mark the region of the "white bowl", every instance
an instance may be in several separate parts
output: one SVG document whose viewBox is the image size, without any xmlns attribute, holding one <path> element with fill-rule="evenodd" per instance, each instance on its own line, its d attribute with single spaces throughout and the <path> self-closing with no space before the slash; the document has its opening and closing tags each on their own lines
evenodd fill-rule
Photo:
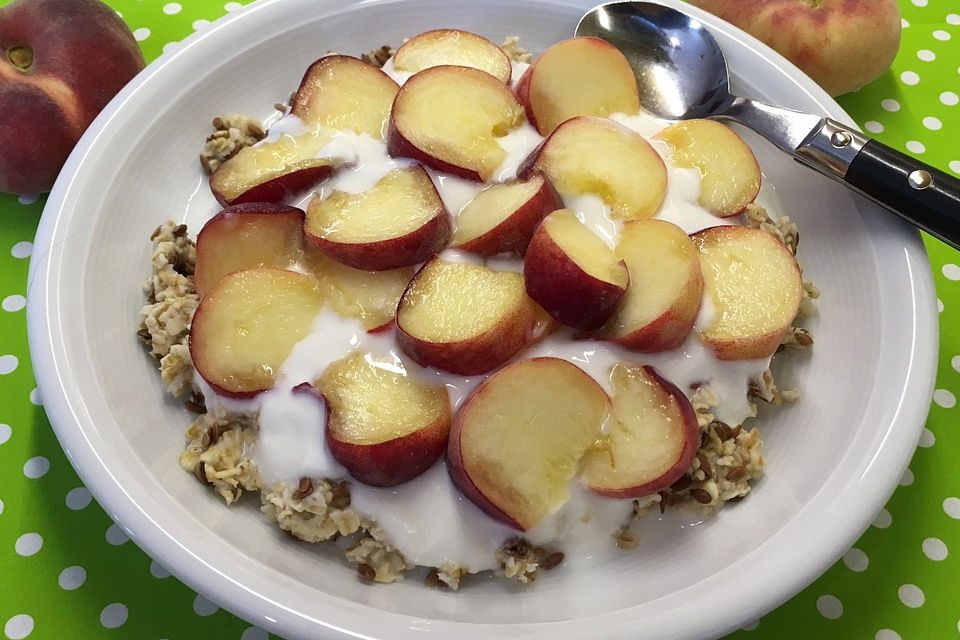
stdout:
<svg viewBox="0 0 960 640">
<path fill-rule="evenodd" d="M 702 638 L 722 635 L 774 608 L 818 576 L 852 544 L 891 493 L 916 444 L 932 390 L 937 348 L 933 286 L 918 233 L 833 183 L 805 170 L 752 135 L 749 139 L 786 210 L 802 228 L 801 258 L 809 275 L 823 290 L 812 355 L 796 357 L 788 376 L 804 390 L 802 401 L 763 420 L 769 472 L 746 501 L 695 527 L 679 528 L 653 520 L 644 527 L 644 543 L 638 551 L 584 573 L 557 572 L 524 589 L 489 580 L 454 593 L 425 589 L 416 581 L 377 587 L 365 586 L 334 551 L 289 542 L 252 507 L 226 508 L 176 464 L 188 418 L 178 403 L 165 400 L 158 376 L 133 334 L 141 301 L 140 280 L 148 274 L 148 234 L 163 218 L 185 218 L 190 195 L 203 188 L 196 157 L 212 115 L 234 110 L 264 115 L 296 85 L 307 64 L 330 49 L 357 54 L 437 26 L 462 27 L 496 38 L 517 33 L 534 52 L 568 36 L 591 0 L 414 0 L 348 3 L 312 0 L 264 0 L 195 35 L 149 67 L 110 104 L 72 154 L 46 206 L 33 253 L 28 314 L 32 357 L 47 411 L 67 454 L 93 494 L 139 545 L 189 585 L 226 608 L 271 631 L 296 638 L 604 638 Z M 839 106 L 793 66 L 751 37 L 687 6 L 714 32 L 725 51 L 741 92 L 782 105 L 825 114 L 853 124 Z"/>
</svg>

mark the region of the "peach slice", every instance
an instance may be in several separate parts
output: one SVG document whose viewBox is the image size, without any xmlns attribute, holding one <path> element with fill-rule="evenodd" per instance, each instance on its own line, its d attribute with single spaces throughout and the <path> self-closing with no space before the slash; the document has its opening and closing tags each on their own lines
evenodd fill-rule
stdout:
<svg viewBox="0 0 960 640">
<path fill-rule="evenodd" d="M 604 323 L 614 311 L 627 289 L 629 277 L 625 263 L 597 236 L 578 220 L 573 211 L 562 209 L 549 214 L 538 227 L 525 254 L 523 270 L 527 294 L 557 321 L 577 329 L 594 329 Z"/>
<path fill-rule="evenodd" d="M 347 131 L 368 135 L 378 140 L 382 139 L 393 101 L 399 89 L 399 85 L 382 71 L 356 58 L 343 55 L 329 55 L 319 59 L 308 68 L 294 97 L 292 104 L 292 114 L 313 126 L 320 126 L 330 130 Z"/>
<path fill-rule="evenodd" d="M 433 183 L 422 167 L 414 166 L 389 172 L 370 190 L 355 194 L 335 191 L 324 199 L 314 198 L 308 207 L 305 226 L 307 241 L 343 264 L 359 269 L 374 271 L 394 269 L 424 262 L 446 246 L 451 236 L 450 219 Z"/>
<path fill-rule="evenodd" d="M 486 256 L 507 252 L 524 253 L 537 226 L 547 214 L 562 207 L 561 199 L 548 180 L 540 174 L 535 174 L 525 181 L 515 181 L 492 185 L 484 189 L 459 212 L 456 219 L 457 227 L 453 237 L 453 245 L 459 249 Z"/>
<path fill-rule="evenodd" d="M 397 309 L 397 339 L 403 351 L 422 366 L 439 368 L 462 376 L 486 373 L 511 358 L 530 342 L 538 323 L 538 309 L 525 293 L 523 278 L 519 273 L 495 271 L 482 266 L 450 262 L 434 259 L 422 267 L 404 292 Z"/>
<path fill-rule="evenodd" d="M 469 32 L 453 29 L 439 29 L 422 33 L 406 41 L 397 51 L 393 58 L 394 68 L 400 71 L 418 72 L 427 68 L 443 65 L 454 65 L 474 68 L 484 71 L 505 83 L 509 83 L 512 72 L 512 66 L 510 60 L 504 51 L 494 43 L 478 35 Z"/>
<path fill-rule="evenodd" d="M 321 390 L 328 403 L 326 438 L 332 456 L 346 468 L 355 479 L 372 486 L 394 486 L 410 480 L 426 470 L 440 457 L 446 448 L 451 418 L 448 396 L 445 387 L 428 387 L 395 370 L 392 360 L 382 360 L 368 354 L 355 352 L 329 366 L 316 385 Z"/>
<path fill-rule="evenodd" d="M 281 366 L 297 342 L 309 333 L 324 302 L 320 286 L 314 277 L 277 268 L 266 267 L 237 272 L 221 278 L 201 301 L 194 316 L 190 334 L 190 353 L 198 373 L 218 392 L 234 397 L 247 398 L 272 387 Z"/>
<path fill-rule="evenodd" d="M 402 156 L 414 159 L 433 169 L 477 181 L 487 181 L 507 156 L 507 152 L 497 143 L 496 138 L 504 136 L 524 122 L 523 110 L 506 85 L 484 71 L 462 66 L 436 66 L 417 73 L 404 84 L 394 101 L 388 134 L 388 150 L 393 157 Z"/>
<path fill-rule="evenodd" d="M 244 148 L 235 156 L 220 166 L 210 177 L 209 182 L 211 190 L 218 202 L 225 206 L 250 202 L 277 202 L 305 191 L 317 183 L 325 179 L 344 163 L 343 158 L 322 153 L 323 148 L 333 140 L 332 134 L 326 130 L 316 129 L 297 137 L 285 133 L 277 140 Z"/>
<path fill-rule="evenodd" d="M 553 45 L 534 61 L 521 78 L 516 88 L 516 95 L 525 108 L 528 120 L 543 135 L 549 135 L 562 123 L 574 117 L 588 115 L 605 117 L 615 113 L 639 114 L 640 105 L 636 78 L 627 60 L 616 47 L 598 38 L 581 37 L 566 40 Z"/>
<path fill-rule="evenodd" d="M 700 335 L 720 360 L 734 360 L 767 358 L 774 353 L 798 311 L 803 292 L 803 286 L 800 268 L 791 252 L 776 238 L 760 229 L 734 226 L 719 226 L 705 229 L 693 235 L 693 242 L 699 252 L 705 287 L 715 309 L 713 316 L 706 328 L 700 330 Z"/>
<path fill-rule="evenodd" d="M 715 121 L 699 119 L 680 122 L 667 127 L 657 134 L 655 138 L 665 142 L 672 149 L 672 159 L 678 166 L 697 168 L 701 175 L 699 202 L 716 216 L 729 217 L 741 213 L 757 196 L 761 182 L 761 173 L 759 165 L 752 151 L 737 133 L 728 127 Z"/>
<path fill-rule="evenodd" d="M 595 493 L 614 498 L 636 498 L 656 493 L 670 486 L 690 469 L 699 447 L 700 435 L 696 414 L 689 400 L 677 387 L 663 378 L 650 366 L 635 367 L 621 363 L 612 368 L 611 379 L 614 386 L 612 427 L 606 432 L 604 444 L 587 452 L 583 459 L 581 468 L 584 481 Z"/>
<path fill-rule="evenodd" d="M 615 122 L 602 118 L 582 116 L 563 122 L 521 165 L 517 175 L 523 179 L 537 171 L 542 171 L 562 195 L 596 194 L 609 206 L 614 217 L 626 220 L 647 219 L 655 215 L 665 197 L 667 185 L 667 171 L 662 159 L 653 148 L 642 136 Z"/>
<path fill-rule="evenodd" d="M 630 285 L 615 314 L 598 333 L 599 337 L 618 343 L 633 350 L 649 352 L 670 350 L 682 345 L 693 326 L 701 304 L 703 283 L 699 255 L 693 243 L 681 228 L 669 222 L 655 219 L 626 223 L 615 251 L 624 261 L 630 274 Z"/>
<path fill-rule="evenodd" d="M 304 212 L 294 207 L 268 203 L 249 203 L 226 208 L 208 221 L 198 234 L 196 245 L 195 284 L 198 293 L 202 296 L 222 277 L 230 273 L 258 267 L 268 266 L 286 268 L 296 263 L 302 258 Z"/>
<path fill-rule="evenodd" d="M 320 281 L 327 301 L 340 316 L 359 320 L 367 331 L 374 331 L 388 325 L 393 321 L 399 299 L 416 272 L 411 267 L 382 271 L 367 271 L 355 269 L 339 263 L 317 249 L 307 247 L 304 264 Z"/>
<path fill-rule="evenodd" d="M 601 429 L 610 412 L 610 400 L 596 381 L 573 364 L 556 358 L 537 358 L 514 363 L 490 377 L 469 396 L 454 418 L 448 448 L 449 472 L 452 480 L 462 493 L 490 516 L 522 531 L 531 529 L 568 501 L 570 480 L 575 477 L 582 455 L 601 438 Z"/>
</svg>

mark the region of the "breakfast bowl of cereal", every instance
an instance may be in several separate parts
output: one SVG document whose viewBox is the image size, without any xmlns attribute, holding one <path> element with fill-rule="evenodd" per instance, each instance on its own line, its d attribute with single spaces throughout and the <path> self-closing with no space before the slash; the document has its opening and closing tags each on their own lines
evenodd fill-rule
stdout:
<svg viewBox="0 0 960 640">
<path fill-rule="evenodd" d="M 618 49 L 599 39 L 570 37 L 586 2 L 362 2 L 346 6 L 297 0 L 266 0 L 236 13 L 159 59 L 112 103 L 80 143 L 49 200 L 31 264 L 29 328 L 38 381 L 59 439 L 91 491 L 134 541 L 186 583 L 233 612 L 285 637 L 715 637 L 755 619 L 805 586 L 849 547 L 892 491 L 918 439 L 933 381 L 936 334 L 932 286 L 917 233 L 792 162 L 750 132 L 706 120 L 663 121 L 641 110 L 634 74 Z M 850 122 L 837 104 L 779 56 L 730 26 L 691 9 L 720 41 L 739 92 Z"/>
</svg>

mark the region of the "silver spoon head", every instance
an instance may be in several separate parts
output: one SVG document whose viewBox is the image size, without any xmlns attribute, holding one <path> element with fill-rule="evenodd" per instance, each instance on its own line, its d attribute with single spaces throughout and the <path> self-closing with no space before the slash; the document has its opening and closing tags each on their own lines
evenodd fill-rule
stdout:
<svg viewBox="0 0 960 640">
<path fill-rule="evenodd" d="M 641 104 L 648 111 L 660 117 L 673 120 L 706 117 L 723 110 L 733 99 L 729 92 L 726 62 L 721 49 L 709 31 L 697 20 L 679 11 L 653 2 L 637 1 L 622 1 L 599 5 L 583 16 L 576 29 L 576 35 L 598 37 L 611 43 L 625 55 L 637 78 Z"/>
</svg>

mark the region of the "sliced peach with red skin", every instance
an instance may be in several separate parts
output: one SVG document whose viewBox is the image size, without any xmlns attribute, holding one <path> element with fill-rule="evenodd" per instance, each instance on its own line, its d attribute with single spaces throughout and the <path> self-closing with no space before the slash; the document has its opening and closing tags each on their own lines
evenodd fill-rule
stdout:
<svg viewBox="0 0 960 640">
<path fill-rule="evenodd" d="M 671 160 L 679 166 L 696 168 L 701 176 L 699 203 L 719 217 L 730 217 L 740 214 L 757 196 L 761 183 L 761 173 L 759 165 L 751 149 L 736 132 L 721 123 L 710 120 L 696 119 L 677 123 L 667 127 L 657 134 L 655 138 L 666 143 L 672 150 Z"/>
<path fill-rule="evenodd" d="M 432 387 L 424 385 L 413 378 L 381 365 L 375 356 L 356 352 L 332 364 L 315 384 L 321 390 L 328 404 L 326 439 L 332 456 L 346 468 L 354 478 L 368 485 L 384 487 L 398 485 L 419 475 L 433 465 L 446 449 L 451 417 L 448 395 L 444 386 Z"/>
<path fill-rule="evenodd" d="M 611 426 L 605 434 L 603 445 L 586 452 L 581 467 L 584 482 L 597 494 L 614 498 L 636 498 L 657 493 L 675 483 L 690 469 L 700 444 L 700 433 L 695 412 L 689 400 L 676 386 L 659 375 L 653 367 L 627 365 L 621 362 L 610 372 L 614 390 Z"/>
<path fill-rule="evenodd" d="M 411 38 L 401 45 L 392 58 L 394 67 L 397 71 L 418 72 L 431 67 L 443 65 L 452 65 L 470 67 L 484 71 L 505 83 L 509 83 L 512 75 L 512 66 L 509 58 L 503 50 L 492 42 L 480 36 L 469 32 L 453 29 L 440 29 L 425 32 Z"/>
<path fill-rule="evenodd" d="M 233 397 L 248 398 L 272 387 L 283 363 L 292 351 L 295 344 L 309 333 L 324 301 L 320 285 L 313 276 L 271 267 L 265 267 L 232 273 L 220 279 L 201 301 L 194 315 L 190 333 L 190 354 L 198 373 L 218 392 Z"/>
<path fill-rule="evenodd" d="M 432 181 L 422 167 L 414 166 L 389 172 L 371 189 L 360 193 L 334 192 L 325 198 L 315 197 L 307 209 L 305 229 L 307 241 L 336 260 L 350 267 L 371 271 L 389 270 L 422 263 L 443 249 L 450 240 L 451 228 L 449 216 Z"/>
<path fill-rule="evenodd" d="M 422 366 L 434 367 L 465 376 L 485 373 L 504 363 L 529 344 L 541 327 L 541 312 L 525 293 L 522 274 L 496 271 L 483 266 L 434 259 L 425 264 L 410 283 L 400 300 L 396 317 L 398 343 L 405 353 Z"/>
<path fill-rule="evenodd" d="M 304 211 L 286 205 L 267 203 L 248 203 L 226 208 L 208 221 L 198 234 L 196 244 L 195 285 L 198 293 L 202 296 L 222 277 L 230 273 L 258 267 L 268 266 L 286 268 L 300 261 L 303 253 L 303 229 Z"/>
<path fill-rule="evenodd" d="M 573 364 L 557 358 L 535 358 L 514 363 L 497 372 L 478 387 L 466 400 L 454 417 L 448 449 L 449 471 L 452 481 L 464 495 L 490 516 L 522 531 L 532 529 L 569 500 L 569 484 L 577 473 L 581 457 L 601 438 L 601 429 L 610 412 L 609 398 L 595 380 Z"/>
<path fill-rule="evenodd" d="M 242 149 L 233 157 L 218 167 L 209 180 L 211 190 L 218 202 L 225 206 L 253 202 L 278 202 L 301 193 L 328 177 L 345 162 L 335 155 L 322 153 L 323 148 L 334 138 L 329 131 L 317 129 L 297 136 L 284 134 L 277 140 Z"/>
<path fill-rule="evenodd" d="M 553 45 L 534 61 L 521 78 L 515 90 L 518 99 L 525 108 L 528 120 L 543 135 L 550 135 L 561 123 L 578 116 L 608 116 L 615 113 L 636 114 L 641 110 L 636 78 L 627 60 L 617 48 L 603 40 L 591 37 L 580 37 L 566 40 Z"/>
<path fill-rule="evenodd" d="M 666 194 L 667 184 L 667 172 L 664 162 L 651 145 L 640 135 L 620 124 L 604 118 L 582 116 L 568 120 L 561 125 L 524 160 L 518 171 L 518 176 L 524 178 L 536 172 L 543 172 L 562 196 L 574 196 L 587 193 L 599 196 L 610 209 L 613 217 L 625 220 L 646 219 L 656 214 Z"/>
<path fill-rule="evenodd" d="M 399 85 L 384 72 L 356 58 L 343 55 L 328 55 L 319 59 L 308 68 L 292 101 L 292 114 L 310 125 L 337 131 L 350 131 L 382 140 L 394 98 L 399 90 Z"/>
<path fill-rule="evenodd" d="M 636 351 L 653 352 L 670 350 L 682 345 L 695 323 L 702 299 L 703 280 L 698 252 L 693 243 L 683 230 L 670 222 L 654 219 L 627 223 L 622 230 L 616 249 L 617 255 L 625 261 L 631 280 L 625 295 L 613 316 L 596 335 Z"/>
<path fill-rule="evenodd" d="M 580 221 L 571 210 L 562 209 L 549 214 L 536 230 L 524 256 L 524 278 L 528 295 L 557 321 L 572 327 L 585 330 L 599 327 L 611 316 L 627 289 L 630 276 L 624 262 L 605 243 Z"/>
<path fill-rule="evenodd" d="M 456 248 L 485 256 L 508 252 L 524 253 L 536 228 L 547 214 L 562 207 L 561 199 L 548 180 L 542 174 L 535 174 L 525 181 L 513 181 L 489 186 L 484 189 L 459 212 L 456 219 L 457 227 L 451 242 Z"/>
<path fill-rule="evenodd" d="M 439 66 L 426 69 L 413 75 L 401 88 L 394 101 L 387 139 L 389 152 L 392 156 L 412 158 L 433 169 L 476 181 L 488 181 L 507 156 L 507 152 L 497 143 L 496 138 L 504 136 L 524 122 L 523 110 L 506 85 L 487 73 L 473 68 L 457 66 Z"/>
<path fill-rule="evenodd" d="M 717 226 L 700 231 L 692 235 L 693 242 L 699 252 L 705 290 L 712 302 L 714 312 L 706 327 L 700 329 L 700 336 L 714 351 L 717 357 L 722 360 L 762 359 L 773 355 L 797 314 L 803 294 L 803 283 L 799 265 L 790 250 L 775 237 L 760 229 L 736 226 Z"/>
<path fill-rule="evenodd" d="M 307 246 L 303 265 L 319 279 L 328 303 L 340 316 L 359 320 L 368 332 L 375 332 L 391 325 L 401 296 L 416 272 L 412 267 L 381 271 L 367 271 L 355 269 L 339 263 L 317 249 Z"/>
</svg>

